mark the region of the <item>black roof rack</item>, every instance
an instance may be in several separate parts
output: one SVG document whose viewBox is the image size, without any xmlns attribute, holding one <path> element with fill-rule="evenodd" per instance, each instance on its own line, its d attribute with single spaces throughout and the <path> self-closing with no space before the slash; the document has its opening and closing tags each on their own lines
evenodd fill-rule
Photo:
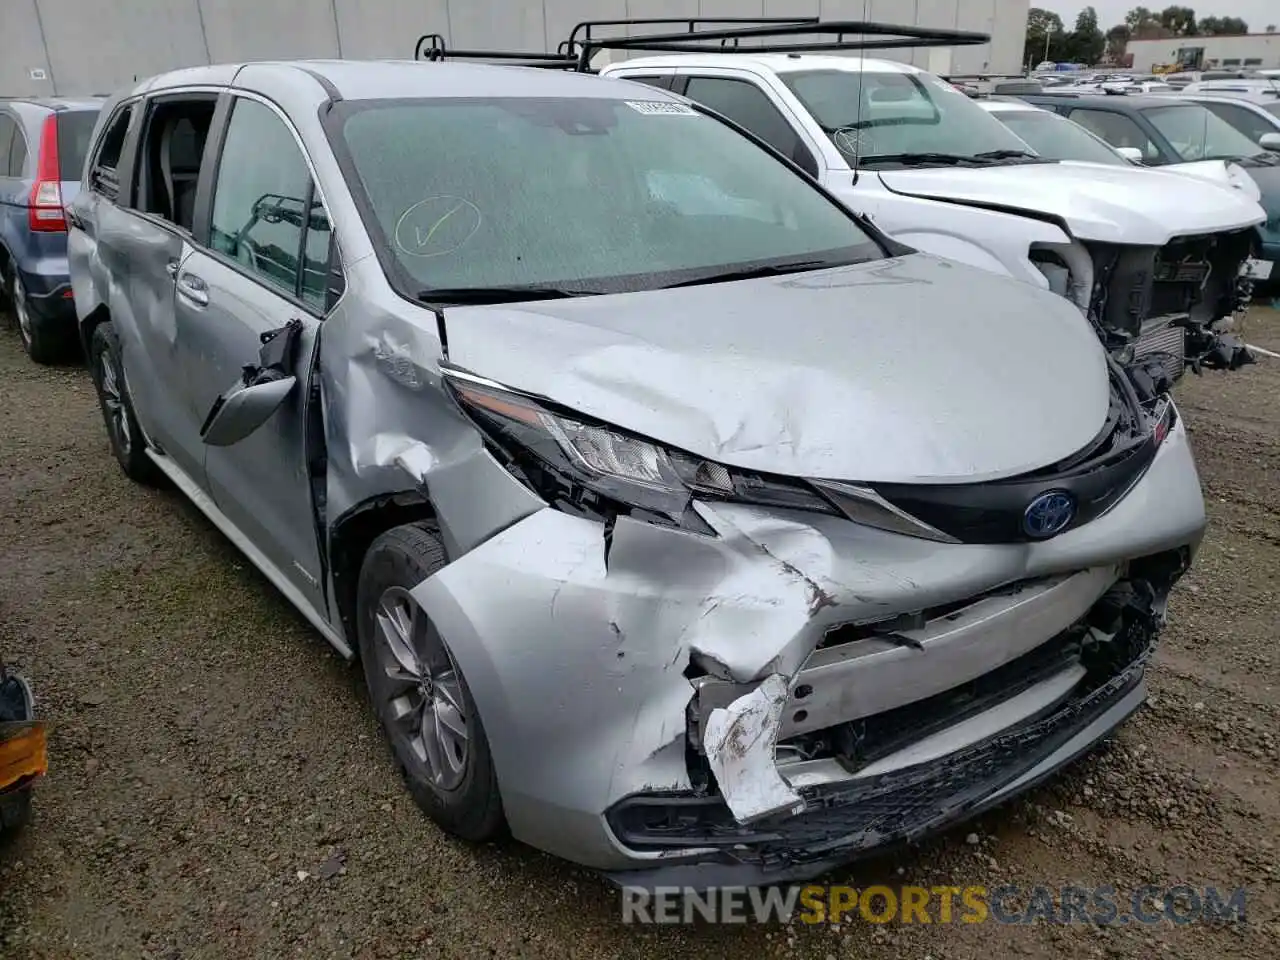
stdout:
<svg viewBox="0 0 1280 960">
<path fill-rule="evenodd" d="M 815 17 L 771 18 L 700 18 L 694 17 L 585 21 L 578 23 L 554 53 L 449 49 L 441 33 L 423 34 L 415 46 L 415 60 L 473 59 L 498 61 L 516 65 L 591 72 L 590 61 L 600 50 L 690 53 L 715 53 L 738 50 L 740 40 L 757 41 L 748 48 L 753 53 L 810 53 L 985 44 L 990 41 L 990 34 L 863 21 L 823 21 Z M 635 36 L 594 36 L 595 28 L 662 26 L 684 27 L 683 31 Z"/>
</svg>

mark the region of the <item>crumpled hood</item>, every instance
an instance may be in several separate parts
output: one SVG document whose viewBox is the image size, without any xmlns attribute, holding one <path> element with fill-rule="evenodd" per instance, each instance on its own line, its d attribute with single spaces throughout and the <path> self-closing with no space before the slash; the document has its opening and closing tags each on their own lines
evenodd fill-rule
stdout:
<svg viewBox="0 0 1280 960">
<path fill-rule="evenodd" d="M 1080 239 L 1112 243 L 1161 246 L 1175 237 L 1244 228 L 1263 222 L 1265 215 L 1253 198 L 1212 183 L 1188 183 L 1186 177 L 1171 181 L 1172 174 L 1148 169 L 1074 163 L 1035 163 L 973 168 L 940 168 L 879 171 L 881 182 L 891 191 L 907 195 L 1048 214 L 1066 223 L 1071 233 Z"/>
<path fill-rule="evenodd" d="M 746 469 L 792 476 L 886 482 L 979 480 L 1014 475 L 1059 461 L 1087 444 L 1101 428 L 1109 405 L 1105 353 L 1092 328 L 1067 300 L 1026 284 L 922 254 L 798 275 L 635 293 L 508 305 L 448 307 L 444 315 L 451 364 L 691 453 Z"/>
</svg>

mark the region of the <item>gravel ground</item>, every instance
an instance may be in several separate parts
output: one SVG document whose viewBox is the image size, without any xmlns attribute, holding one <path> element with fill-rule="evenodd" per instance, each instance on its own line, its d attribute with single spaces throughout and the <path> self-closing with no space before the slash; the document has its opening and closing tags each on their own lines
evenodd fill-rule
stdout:
<svg viewBox="0 0 1280 960">
<path fill-rule="evenodd" d="M 1122 926 L 890 925 L 635 928 L 619 923 L 619 900 L 593 876 L 516 845 L 477 849 L 447 838 L 416 811 L 396 776 L 365 703 L 359 674 L 335 657 L 262 577 L 179 495 L 129 485 L 111 460 L 88 376 L 77 368 L 42 369 L 25 362 L 11 325 L 0 323 L 0 543 L 0 654 L 28 671 L 51 731 L 51 773 L 36 795 L 33 823 L 0 853 L 0 955 L 9 958 L 467 957 L 626 958 L 795 956 L 816 958 L 1165 957 L 1274 957 L 1280 929 L 1280 814 L 1276 628 L 1280 607 L 1280 361 L 1266 360 L 1238 374 L 1188 377 L 1178 392 L 1199 456 L 1212 525 L 1197 566 L 1178 589 L 1152 680 L 1154 702 L 1102 749 L 1029 797 L 919 848 L 849 870 L 834 879 L 858 884 L 1111 884 L 1123 890 L 1149 883 L 1248 888 L 1248 925 Z M 1257 308 L 1250 322 L 1251 341 L 1280 352 L 1280 312 Z"/>
</svg>

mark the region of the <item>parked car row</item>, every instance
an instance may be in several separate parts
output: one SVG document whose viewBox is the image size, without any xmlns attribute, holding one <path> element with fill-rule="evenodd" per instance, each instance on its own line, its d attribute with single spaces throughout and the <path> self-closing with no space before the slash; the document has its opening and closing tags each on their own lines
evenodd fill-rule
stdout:
<svg viewBox="0 0 1280 960">
<path fill-rule="evenodd" d="M 751 28 L 760 50 L 626 59 L 591 76 L 592 52 L 677 46 L 694 34 L 577 39 L 520 67 L 449 61 L 493 57 L 431 46 L 428 63 L 331 61 L 208 66 L 161 75 L 114 96 L 101 108 L 76 194 L 64 200 L 72 303 L 114 458 L 132 480 L 176 485 L 228 536 L 342 656 L 362 661 L 371 701 L 413 797 L 444 828 L 471 841 L 513 836 L 625 882 L 712 886 L 796 879 L 969 817 L 1030 787 L 1106 736 L 1145 701 L 1144 673 L 1172 587 L 1189 566 L 1206 526 L 1197 470 L 1169 386 L 1186 359 L 1235 368 L 1249 354 L 1216 328 L 1247 299 L 1260 206 L 1239 188 L 1174 176 L 1123 165 L 1058 163 L 941 79 L 902 64 L 796 53 L 796 28 L 843 37 L 852 25 L 811 21 Z M 910 29 L 906 38 L 974 43 L 981 35 Z"/>
<path fill-rule="evenodd" d="M 0 290 L 11 302 L 24 348 L 36 362 L 47 363 L 66 358 L 76 343 L 75 313 L 66 259 L 66 224 L 63 207 L 75 199 L 88 144 L 102 102 L 98 99 L 12 100 L 0 100 Z"/>
</svg>

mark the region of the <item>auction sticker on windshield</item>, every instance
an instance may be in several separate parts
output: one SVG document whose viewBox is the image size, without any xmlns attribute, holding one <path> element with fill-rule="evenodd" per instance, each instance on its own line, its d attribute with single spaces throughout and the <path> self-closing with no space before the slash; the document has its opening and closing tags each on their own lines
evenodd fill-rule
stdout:
<svg viewBox="0 0 1280 960">
<path fill-rule="evenodd" d="M 625 101 L 631 108 L 643 114 L 650 115 L 696 116 L 698 112 L 683 104 L 667 101 Z"/>
</svg>

